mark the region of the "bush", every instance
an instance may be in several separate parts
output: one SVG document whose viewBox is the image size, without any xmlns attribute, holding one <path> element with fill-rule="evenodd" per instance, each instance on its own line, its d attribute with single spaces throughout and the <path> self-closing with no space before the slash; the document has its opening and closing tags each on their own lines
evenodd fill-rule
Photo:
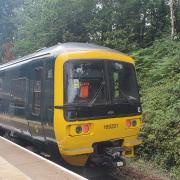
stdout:
<svg viewBox="0 0 180 180">
<path fill-rule="evenodd" d="M 143 109 L 143 117 L 145 122 L 142 130 L 141 135 L 143 142 L 138 151 L 144 158 L 154 160 L 160 165 L 168 170 L 170 170 L 172 174 L 178 176 L 180 164 L 180 107 L 180 42 L 175 42 L 168 40 L 160 40 L 155 42 L 153 46 L 149 48 L 140 50 L 132 53 L 136 60 L 136 65 L 138 74 L 138 78 L 140 86 L 140 91 Z"/>
</svg>

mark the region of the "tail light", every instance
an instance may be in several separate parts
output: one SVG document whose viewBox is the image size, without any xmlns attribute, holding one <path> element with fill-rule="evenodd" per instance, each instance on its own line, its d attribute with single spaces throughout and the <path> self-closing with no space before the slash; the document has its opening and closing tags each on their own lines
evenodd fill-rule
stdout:
<svg viewBox="0 0 180 180">
<path fill-rule="evenodd" d="M 84 133 L 88 133 L 90 129 L 90 127 L 87 123 L 86 125 L 82 125 L 82 132 Z"/>
<path fill-rule="evenodd" d="M 70 134 L 73 135 L 73 134 L 76 135 L 80 135 L 87 134 L 90 132 L 91 128 L 90 129 L 90 124 L 83 124 L 81 125 L 71 126 L 72 128 L 69 130 L 72 130 Z M 74 134 L 73 131 L 73 126 L 75 129 L 75 134 Z"/>
<path fill-rule="evenodd" d="M 128 128 L 132 127 L 136 127 L 137 125 L 137 120 L 127 120 L 126 123 L 126 127 Z"/>
<path fill-rule="evenodd" d="M 132 126 L 135 127 L 137 125 L 137 121 L 135 120 L 132 121 Z"/>
<path fill-rule="evenodd" d="M 76 128 L 76 133 L 79 134 L 82 132 L 82 128 L 83 127 L 79 126 L 77 127 Z"/>
<path fill-rule="evenodd" d="M 131 120 L 127 120 L 126 123 L 126 127 L 130 128 L 131 126 Z"/>
</svg>

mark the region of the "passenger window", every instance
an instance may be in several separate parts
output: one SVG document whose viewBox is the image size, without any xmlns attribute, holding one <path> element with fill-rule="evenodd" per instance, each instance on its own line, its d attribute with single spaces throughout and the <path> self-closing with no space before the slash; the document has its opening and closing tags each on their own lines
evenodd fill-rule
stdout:
<svg viewBox="0 0 180 180">
<path fill-rule="evenodd" d="M 25 78 L 19 78 L 17 79 L 13 79 L 11 83 L 11 100 L 12 106 L 14 106 L 24 108 L 26 104 L 27 87 L 27 79 Z"/>
<path fill-rule="evenodd" d="M 41 107 L 41 97 L 42 93 L 41 95 L 42 89 L 42 82 L 43 68 L 41 67 L 37 68 L 35 68 L 34 72 L 34 76 L 33 89 L 32 94 L 33 92 L 32 108 L 32 114 L 37 116 L 40 115 Z"/>
<path fill-rule="evenodd" d="M 0 92 L 2 89 L 3 80 L 1 79 L 0 79 Z"/>
</svg>

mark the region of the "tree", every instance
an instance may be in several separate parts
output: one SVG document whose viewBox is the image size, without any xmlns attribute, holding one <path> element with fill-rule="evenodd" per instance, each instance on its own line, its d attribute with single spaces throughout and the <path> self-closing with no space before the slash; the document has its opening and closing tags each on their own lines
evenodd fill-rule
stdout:
<svg viewBox="0 0 180 180">
<path fill-rule="evenodd" d="M 171 26 L 171 38 L 174 39 L 177 33 L 176 28 L 176 8 L 177 0 L 170 0 L 170 5 L 169 3 L 170 7 L 170 12 Z"/>
<path fill-rule="evenodd" d="M 176 12 L 176 29 L 178 36 L 180 33 L 180 0 L 177 1 Z"/>
<path fill-rule="evenodd" d="M 96 5 L 96 0 L 86 0 L 88 1 L 80 0 L 67 0 L 69 1 L 61 0 L 51 0 L 53 1 L 45 0 L 26 0 L 24 4 L 16 11 L 16 16 L 18 24 L 18 32 L 16 37 L 16 41 L 15 48 L 16 55 L 23 55 L 31 52 L 42 47 L 46 47 L 51 46 L 59 42 L 66 42 L 71 41 L 86 42 L 90 41 L 87 29 L 87 25 L 93 16 L 93 10 Z"/>
<path fill-rule="evenodd" d="M 14 11 L 13 13 L 14 8 L 18 6 L 18 5 L 23 2 L 20 0 L 14 0 L 16 1 L 8 0 L 0 0 L 0 60 L 3 53 L 4 55 L 4 52 L 1 52 L 5 49 L 3 48 L 1 47 L 5 47 L 5 44 L 8 44 L 12 42 L 14 37 L 14 34 L 16 31 L 15 23 L 13 21 Z M 12 56 L 7 56 L 10 57 Z M 6 49 L 8 48 L 4 48 Z"/>
<path fill-rule="evenodd" d="M 27 0 L 15 11 L 16 17 L 16 26 L 18 30 L 15 39 L 15 51 L 16 55 L 24 55 L 42 47 L 51 46 L 59 42 L 77 41 L 80 42 L 92 42 L 98 44 L 107 46 L 125 52 L 142 47 L 146 47 L 150 45 L 158 38 L 169 32 L 169 3 L 168 5 L 169 0 L 94 0 Z M 175 14 L 177 14 L 176 24 L 179 25 L 180 13 L 176 10 Z M 178 25 L 176 30 L 180 29 Z"/>
</svg>

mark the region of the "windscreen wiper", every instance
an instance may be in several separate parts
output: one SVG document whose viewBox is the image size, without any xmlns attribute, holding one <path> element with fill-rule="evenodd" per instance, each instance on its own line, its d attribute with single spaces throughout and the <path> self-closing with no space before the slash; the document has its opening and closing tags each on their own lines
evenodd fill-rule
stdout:
<svg viewBox="0 0 180 180">
<path fill-rule="evenodd" d="M 77 109 L 81 109 L 85 107 L 92 107 L 88 104 L 64 104 L 66 105 L 58 106 L 54 106 L 55 109 L 73 109 L 71 110 Z"/>
<path fill-rule="evenodd" d="M 105 83 L 103 80 L 100 84 L 100 85 L 96 92 L 94 96 L 90 101 L 88 104 L 66 104 L 62 106 L 54 106 L 55 109 L 73 109 L 71 110 L 77 109 L 81 109 L 85 107 L 92 107 L 94 103 L 97 99 L 101 91 L 105 84 Z"/>
<path fill-rule="evenodd" d="M 132 105 L 137 105 L 138 101 L 137 98 L 133 97 L 134 96 L 129 96 L 124 93 L 122 89 L 120 89 L 121 94 L 125 99 L 126 101 Z M 133 100 L 133 101 L 132 102 L 132 100 Z"/>
<path fill-rule="evenodd" d="M 88 104 L 90 107 L 92 106 L 97 99 L 101 91 L 105 84 L 105 83 L 106 82 L 102 81 L 94 96 Z"/>
</svg>

